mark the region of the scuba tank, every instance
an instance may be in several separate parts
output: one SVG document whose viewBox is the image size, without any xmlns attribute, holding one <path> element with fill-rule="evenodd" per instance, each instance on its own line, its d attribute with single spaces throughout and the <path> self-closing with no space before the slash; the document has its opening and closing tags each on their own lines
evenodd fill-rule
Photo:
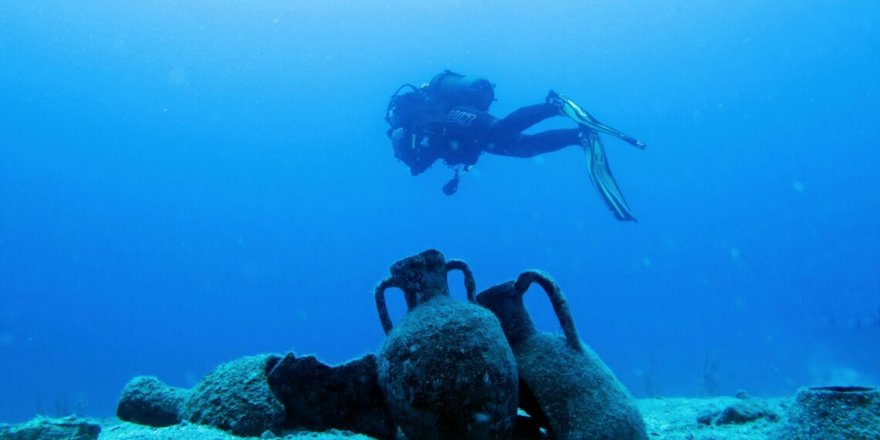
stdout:
<svg viewBox="0 0 880 440">
<path fill-rule="evenodd" d="M 590 439 L 607 440 L 647 440 L 647 436 L 643 420 L 628 392 L 599 357 L 581 342 L 565 297 L 554 280 L 541 271 L 526 271 L 519 276 L 516 282 L 510 281 L 488 289 L 477 296 L 477 302 L 490 310 L 498 317 L 515 356 L 520 380 L 520 407 L 546 428 L 551 439 L 570 440 Z M 523 295 L 533 282 L 538 283 L 547 293 L 563 329 L 564 337 L 548 333 L 539 333 L 535 328 L 523 303 Z"/>
<path fill-rule="evenodd" d="M 424 88 L 428 93 L 433 95 L 447 103 L 452 107 L 457 106 L 470 106 L 482 111 L 487 111 L 494 100 L 494 85 L 485 78 L 469 77 L 449 70 L 445 71 L 435 76 Z"/>
<path fill-rule="evenodd" d="M 467 265 L 459 260 L 446 261 L 441 253 L 434 249 L 396 262 L 391 268 L 391 276 L 376 286 L 375 297 L 381 323 L 387 336 L 378 356 L 378 379 L 394 421 L 409 439 L 508 439 L 512 438 L 517 410 L 518 380 L 514 358 L 497 318 L 489 311 L 474 304 L 475 283 Z M 409 311 L 397 326 L 393 326 L 386 306 L 384 292 L 392 287 L 402 290 Z M 446 274 L 452 270 L 463 271 L 469 301 L 457 301 L 450 297 Z"/>
<path fill-rule="evenodd" d="M 429 123 L 443 120 L 447 112 L 457 106 L 472 107 L 481 111 L 488 111 L 490 104 L 495 101 L 494 92 L 494 84 L 483 78 L 470 77 L 447 70 L 433 77 L 431 81 L 419 88 L 411 84 L 402 84 L 391 97 L 386 109 L 385 118 L 390 127 L 387 132 L 389 139 L 397 128 L 403 128 L 410 131 L 414 131 Z"/>
</svg>

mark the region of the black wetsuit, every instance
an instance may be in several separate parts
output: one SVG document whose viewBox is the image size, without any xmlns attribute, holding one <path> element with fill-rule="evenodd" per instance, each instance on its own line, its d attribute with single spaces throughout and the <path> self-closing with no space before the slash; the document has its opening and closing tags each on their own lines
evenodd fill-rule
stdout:
<svg viewBox="0 0 880 440">
<path fill-rule="evenodd" d="M 525 134 L 521 132 L 542 121 L 559 115 L 559 108 L 553 104 L 538 104 L 521 108 L 511 113 L 504 118 L 494 120 L 488 133 L 487 144 L 483 150 L 488 153 L 501 155 L 527 158 L 561 149 L 568 146 L 580 145 L 579 129 L 561 129 L 549 130 L 533 134 Z"/>
<path fill-rule="evenodd" d="M 518 109 L 504 118 L 498 118 L 485 111 L 468 106 L 453 106 L 445 115 L 445 119 L 432 123 L 417 144 L 405 149 L 407 153 L 397 155 L 410 167 L 412 175 L 417 175 L 429 168 L 436 160 L 441 159 L 451 166 L 467 166 L 474 165 L 482 152 L 499 155 L 527 158 L 558 150 L 568 146 L 580 145 L 579 129 L 561 129 L 549 130 L 533 134 L 523 134 L 523 131 L 540 122 L 559 115 L 558 106 L 551 104 L 537 104 Z"/>
</svg>

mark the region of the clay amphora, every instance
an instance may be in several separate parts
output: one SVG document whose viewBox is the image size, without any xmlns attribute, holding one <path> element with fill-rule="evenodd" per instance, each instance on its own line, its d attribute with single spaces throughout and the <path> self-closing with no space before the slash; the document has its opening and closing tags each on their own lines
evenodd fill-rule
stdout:
<svg viewBox="0 0 880 440">
<path fill-rule="evenodd" d="M 517 410 L 518 382 L 514 358 L 497 318 L 492 313 L 474 304 L 475 283 L 467 264 L 457 260 L 446 262 L 441 252 L 431 250 L 404 259 L 391 266 L 391 276 L 376 287 L 375 296 L 379 316 L 387 337 L 379 353 L 378 364 L 379 381 L 395 422 L 410 439 L 511 439 Z M 386 307 L 384 292 L 389 286 L 403 290 L 408 312 L 399 325 L 393 326 Z M 450 297 L 447 281 L 447 272 L 455 269 L 463 271 L 469 302 L 457 301 Z"/>
<path fill-rule="evenodd" d="M 871 387 L 853 386 L 822 386 L 799 389 L 794 402 L 788 406 L 788 417 L 772 438 L 780 440 L 822 439 L 875 440 L 880 438 L 880 389 Z"/>
<path fill-rule="evenodd" d="M 545 425 L 551 439 L 603 439 L 614 440 L 647 439 L 643 420 L 627 391 L 595 353 L 581 342 L 565 297 L 554 280 L 548 275 L 539 271 L 528 271 L 521 274 L 515 282 L 511 281 L 493 287 L 477 295 L 477 302 L 492 311 L 499 319 L 516 358 L 520 380 L 520 406 L 536 420 Z M 523 295 L 533 282 L 537 282 L 547 292 L 565 336 L 537 332 L 523 304 Z"/>
</svg>

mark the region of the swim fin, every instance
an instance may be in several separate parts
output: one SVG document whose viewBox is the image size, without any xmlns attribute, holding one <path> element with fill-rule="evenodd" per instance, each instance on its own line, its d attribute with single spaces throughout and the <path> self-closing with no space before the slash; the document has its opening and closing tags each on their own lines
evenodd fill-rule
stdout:
<svg viewBox="0 0 880 440">
<path fill-rule="evenodd" d="M 589 129 L 614 136 L 640 149 L 646 149 L 646 144 L 639 140 L 607 125 L 599 121 L 570 99 L 551 90 L 547 97 L 547 101 L 558 105 L 562 114 L 568 117 L 583 126 Z"/>
<path fill-rule="evenodd" d="M 600 196 L 609 207 L 617 219 L 621 221 L 637 221 L 627 203 L 612 174 L 606 158 L 604 146 L 597 132 L 587 129 L 583 129 L 580 135 L 582 145 L 585 151 L 588 170 L 591 179 Z"/>
</svg>

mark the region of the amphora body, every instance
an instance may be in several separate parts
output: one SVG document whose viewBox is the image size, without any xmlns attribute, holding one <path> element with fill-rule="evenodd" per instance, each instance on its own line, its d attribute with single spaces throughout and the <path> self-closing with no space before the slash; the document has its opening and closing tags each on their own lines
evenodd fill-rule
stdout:
<svg viewBox="0 0 880 440">
<path fill-rule="evenodd" d="M 517 409 L 518 383 L 515 360 L 497 318 L 490 312 L 474 304 L 475 285 L 472 274 L 464 262 L 456 260 L 446 262 L 441 252 L 430 250 L 395 263 L 391 268 L 391 276 L 377 286 L 375 295 L 379 316 L 387 337 L 379 353 L 378 366 L 379 381 L 395 421 L 409 439 L 509 439 L 512 435 Z M 390 286 L 403 290 L 408 312 L 398 326 L 393 325 L 387 310 L 384 293 Z M 461 270 L 464 275 L 469 302 L 457 301 L 450 297 L 446 274 L 451 270 Z"/>
<path fill-rule="evenodd" d="M 610 370 L 591 349 L 581 342 L 565 298 L 555 281 L 543 272 L 527 270 L 518 279 L 492 287 L 477 295 L 477 302 L 492 311 L 499 318 L 515 356 L 521 381 L 521 407 L 547 429 L 550 439 L 638 440 L 647 439 L 644 422 L 627 391 Z M 537 332 L 523 304 L 523 295 L 533 282 L 537 282 L 547 292 L 563 329 L 564 336 Z"/>
</svg>

